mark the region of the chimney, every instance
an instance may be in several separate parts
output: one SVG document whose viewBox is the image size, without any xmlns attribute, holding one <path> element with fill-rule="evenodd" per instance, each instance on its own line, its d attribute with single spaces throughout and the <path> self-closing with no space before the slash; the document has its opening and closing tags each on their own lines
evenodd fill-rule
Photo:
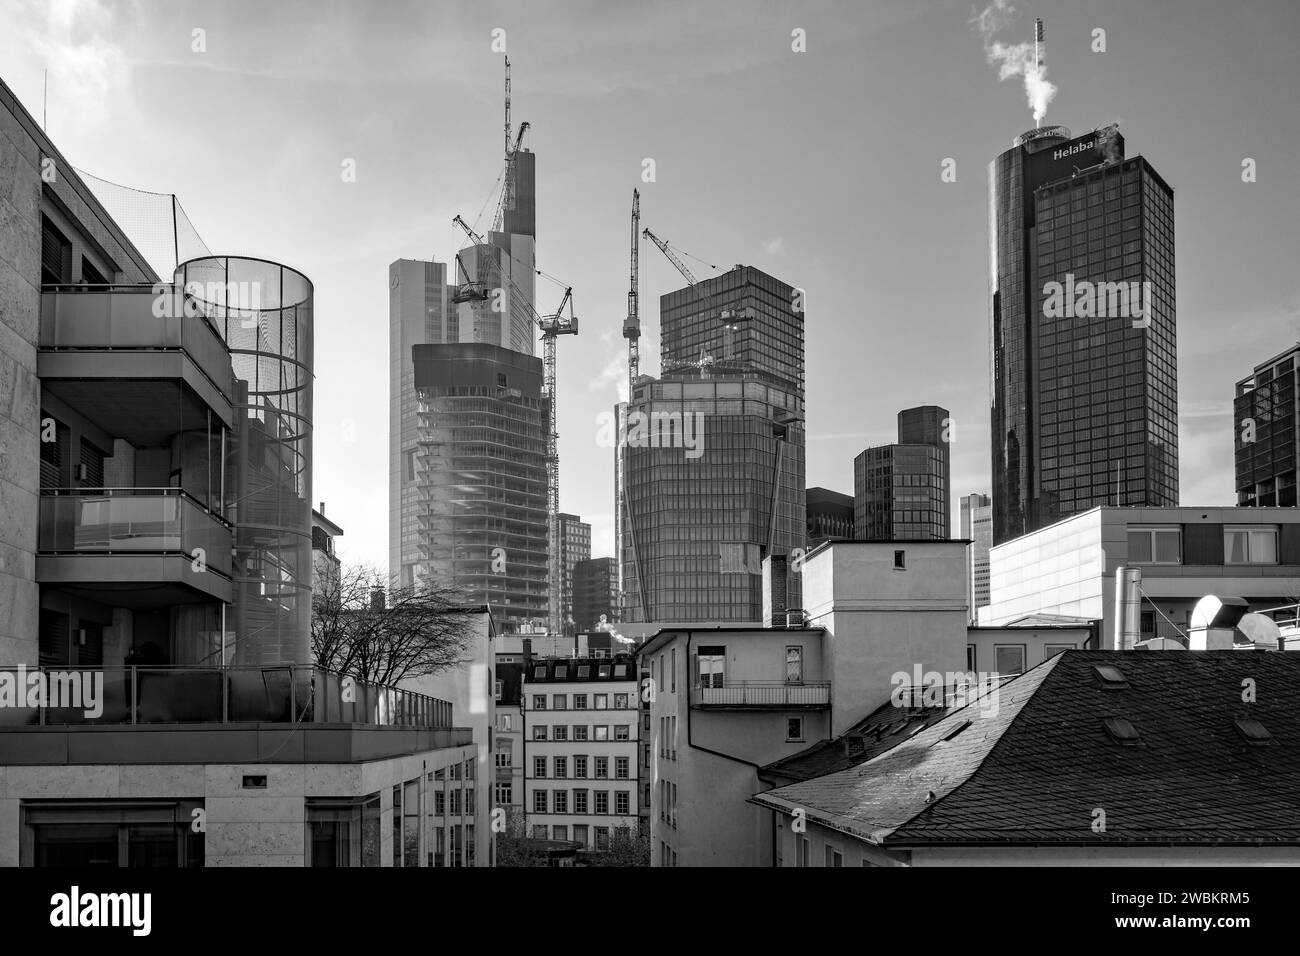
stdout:
<svg viewBox="0 0 1300 956">
<path fill-rule="evenodd" d="M 788 626 L 787 612 L 788 594 L 787 556 L 783 554 L 773 554 L 764 558 L 762 564 L 762 624 L 766 627 L 779 627 L 784 628 Z"/>
<path fill-rule="evenodd" d="M 1114 649 L 1121 650 L 1133 649 L 1141 639 L 1141 591 L 1142 573 L 1140 569 L 1121 566 L 1116 569 L 1115 584 L 1115 636 Z"/>
<path fill-rule="evenodd" d="M 321 516 L 325 516 L 326 512 L 325 511 L 325 502 L 321 501 L 317 510 Z"/>
<path fill-rule="evenodd" d="M 384 588 L 379 586 L 374 586 L 371 592 L 371 609 L 381 611 L 385 609 L 386 603 L 386 597 Z"/>
</svg>

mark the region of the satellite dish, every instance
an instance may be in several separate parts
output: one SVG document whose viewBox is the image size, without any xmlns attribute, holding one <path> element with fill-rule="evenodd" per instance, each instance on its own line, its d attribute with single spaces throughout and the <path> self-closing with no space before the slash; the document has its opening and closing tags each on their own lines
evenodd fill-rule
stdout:
<svg viewBox="0 0 1300 956">
<path fill-rule="evenodd" d="M 1244 614 L 1236 627 L 1255 645 L 1275 648 L 1280 646 L 1280 632 L 1276 623 L 1265 615 L 1255 612 Z"/>
</svg>

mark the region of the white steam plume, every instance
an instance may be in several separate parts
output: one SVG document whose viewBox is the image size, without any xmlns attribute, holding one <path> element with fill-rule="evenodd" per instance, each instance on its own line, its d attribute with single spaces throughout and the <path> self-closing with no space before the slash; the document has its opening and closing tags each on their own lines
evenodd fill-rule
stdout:
<svg viewBox="0 0 1300 956">
<path fill-rule="evenodd" d="M 1011 44 L 994 39 L 995 35 L 1012 24 L 1020 13 L 1009 0 L 994 0 L 983 11 L 973 16 L 971 21 L 982 39 L 987 62 L 998 67 L 999 81 L 1018 76 L 1023 77 L 1025 92 L 1036 123 L 1040 123 L 1057 91 L 1057 87 L 1046 79 L 1046 64 L 1037 60 L 1034 41 Z"/>
</svg>

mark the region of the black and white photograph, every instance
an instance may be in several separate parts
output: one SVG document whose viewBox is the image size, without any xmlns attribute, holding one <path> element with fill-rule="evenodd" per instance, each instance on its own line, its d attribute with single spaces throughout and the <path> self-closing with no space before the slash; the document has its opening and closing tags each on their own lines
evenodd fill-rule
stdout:
<svg viewBox="0 0 1300 956">
<path fill-rule="evenodd" d="M 1300 864 L 1300 3 L 1280 0 L 0 0 L 0 895 L 18 931 L 88 939 L 336 942 L 334 922 L 455 931 L 438 911 L 492 927 L 517 902 L 686 899 L 682 928 L 721 906 L 757 916 L 773 902 L 866 894 L 865 923 L 910 946 L 951 897 L 964 924 L 1110 939 L 1203 937 L 1230 946 L 1286 924 L 1291 884 L 1272 869 Z M 561 870 L 565 872 L 290 875 L 280 869 Z M 856 875 L 750 873 L 769 868 L 872 870 Z"/>
</svg>

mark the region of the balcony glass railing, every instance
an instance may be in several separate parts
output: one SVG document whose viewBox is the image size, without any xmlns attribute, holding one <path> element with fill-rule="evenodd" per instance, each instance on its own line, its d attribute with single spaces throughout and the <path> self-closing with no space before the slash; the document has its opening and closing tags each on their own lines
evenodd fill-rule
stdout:
<svg viewBox="0 0 1300 956">
<path fill-rule="evenodd" d="M 713 683 L 707 686 L 697 684 L 691 689 L 692 704 L 699 706 L 775 706 L 779 707 L 828 705 L 829 701 L 830 681 L 791 683 L 775 681 L 725 681 Z"/>
<path fill-rule="evenodd" d="M 215 723 L 326 723 L 441 729 L 453 727 L 452 705 L 446 701 L 386 685 L 358 681 L 309 665 L 288 665 L 261 667 L 171 667 L 125 666 L 94 668 L 32 668 L 0 667 L 0 672 L 19 689 L 17 703 L 33 702 L 33 706 L 0 706 L 0 726 L 83 724 L 121 725 Z M 33 697 L 33 688 L 48 687 L 47 697 Z"/>
<path fill-rule="evenodd" d="M 194 304 L 195 300 L 173 285 L 77 285 L 43 285 L 39 344 L 41 349 L 94 350 L 184 350 L 227 400 L 231 400 L 233 383 L 230 353 L 217 330 Z"/>
<path fill-rule="evenodd" d="M 207 568 L 230 578 L 232 571 L 230 526 L 177 488 L 82 488 L 42 490 L 39 517 L 39 550 L 44 553 L 79 554 L 181 554 L 193 561 L 201 556 Z"/>
</svg>

